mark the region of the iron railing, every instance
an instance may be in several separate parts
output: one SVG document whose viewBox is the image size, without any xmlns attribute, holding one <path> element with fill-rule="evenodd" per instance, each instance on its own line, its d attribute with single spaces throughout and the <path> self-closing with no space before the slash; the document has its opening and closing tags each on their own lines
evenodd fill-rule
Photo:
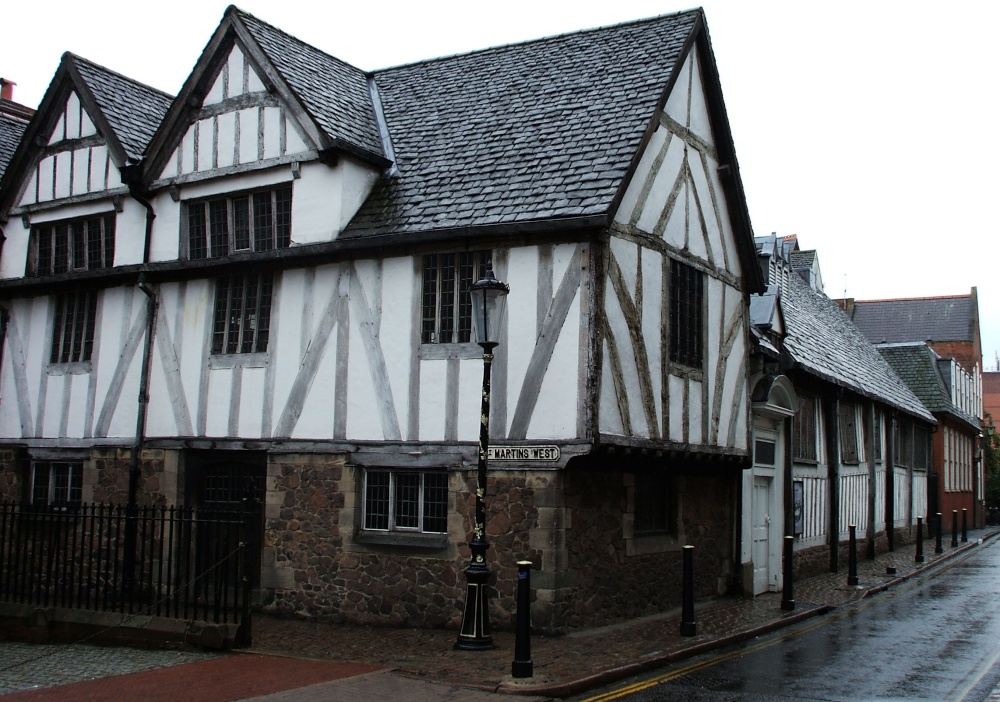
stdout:
<svg viewBox="0 0 1000 702">
<path fill-rule="evenodd" d="M 250 580 L 255 510 L 211 511 L 180 507 L 89 504 L 60 508 L 0 501 L 0 602 L 48 607 L 82 609 L 239 625 L 249 633 Z"/>
</svg>

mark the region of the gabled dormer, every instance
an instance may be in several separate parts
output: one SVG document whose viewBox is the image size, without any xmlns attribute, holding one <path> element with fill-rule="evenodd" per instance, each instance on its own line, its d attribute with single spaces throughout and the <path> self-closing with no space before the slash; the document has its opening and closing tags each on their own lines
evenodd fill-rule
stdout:
<svg viewBox="0 0 1000 702">
<path fill-rule="evenodd" d="M 380 132 L 373 93 L 366 74 L 235 8 L 230 6 L 152 141 L 143 175 L 151 192 L 168 190 L 175 201 L 236 196 L 266 189 L 284 189 L 301 178 L 303 192 L 291 201 L 293 219 L 296 201 L 326 204 L 327 229 L 319 231 L 297 226 L 291 245 L 333 240 L 391 163 Z M 153 258 L 170 258 L 171 249 L 162 238 Z M 187 245 L 182 231 L 178 255 L 185 258 Z M 320 176 L 309 178 L 304 175 L 307 169 Z"/>
<path fill-rule="evenodd" d="M 5 244 L 0 269 L 0 277 L 46 276 L 115 265 L 114 235 L 115 215 L 123 210 L 123 197 L 128 194 L 126 169 L 140 162 L 146 146 L 169 105 L 172 97 L 72 54 L 65 53 L 38 110 L 28 125 L 0 183 L 0 223 L 4 223 Z M 134 262 L 131 255 L 121 262 Z"/>
</svg>

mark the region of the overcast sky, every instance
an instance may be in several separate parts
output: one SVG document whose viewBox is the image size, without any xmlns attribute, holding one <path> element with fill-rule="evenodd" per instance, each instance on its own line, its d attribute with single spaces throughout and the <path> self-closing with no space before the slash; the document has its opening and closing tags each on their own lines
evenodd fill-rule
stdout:
<svg viewBox="0 0 1000 702">
<path fill-rule="evenodd" d="M 997 73 L 1000 63 L 1000 2 L 957 0 L 944 4 L 917 1 L 801 2 L 705 0 L 705 7 L 755 233 L 797 234 L 803 249 L 817 249 L 828 296 L 874 299 L 965 294 L 978 287 L 985 367 L 994 370 L 1000 350 L 1000 263 L 996 204 L 1000 190 L 1000 148 Z M 514 0 L 498 3 L 445 0 L 342 2 L 243 0 L 239 7 L 341 59 L 366 70 L 688 9 L 696 4 L 682 0 L 619 0 L 597 3 Z M 227 7 L 221 0 L 176 0 L 162 4 L 112 0 L 19 2 L 6 2 L 0 21 L 0 76 L 16 81 L 15 100 L 36 107 L 66 50 L 171 93 L 177 93 Z"/>
</svg>

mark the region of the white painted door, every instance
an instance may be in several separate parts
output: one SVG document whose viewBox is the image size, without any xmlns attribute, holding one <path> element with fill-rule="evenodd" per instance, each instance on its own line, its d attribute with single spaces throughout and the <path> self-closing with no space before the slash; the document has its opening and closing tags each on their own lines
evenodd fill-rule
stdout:
<svg viewBox="0 0 1000 702">
<path fill-rule="evenodd" d="M 753 593 L 757 594 L 768 591 L 771 578 L 770 567 L 770 560 L 769 535 L 771 530 L 770 497 L 772 479 L 768 477 L 755 476 L 752 494 L 752 527 L 751 531 L 752 545 L 753 580 Z"/>
</svg>

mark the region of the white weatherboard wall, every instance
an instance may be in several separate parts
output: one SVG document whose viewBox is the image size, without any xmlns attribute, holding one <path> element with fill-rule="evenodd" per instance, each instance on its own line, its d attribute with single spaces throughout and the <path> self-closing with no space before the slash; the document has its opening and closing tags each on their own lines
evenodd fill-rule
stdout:
<svg viewBox="0 0 1000 702">
<path fill-rule="evenodd" d="M 616 215 L 605 286 L 602 374 L 600 388 L 600 431 L 605 433 L 745 450 L 748 446 L 747 326 L 736 244 L 717 170 L 719 165 L 695 50 L 691 50 Z M 704 273 L 704 359 L 702 368 L 687 368 L 671 363 L 662 345 L 671 337 L 667 308 L 671 257 Z"/>
</svg>

